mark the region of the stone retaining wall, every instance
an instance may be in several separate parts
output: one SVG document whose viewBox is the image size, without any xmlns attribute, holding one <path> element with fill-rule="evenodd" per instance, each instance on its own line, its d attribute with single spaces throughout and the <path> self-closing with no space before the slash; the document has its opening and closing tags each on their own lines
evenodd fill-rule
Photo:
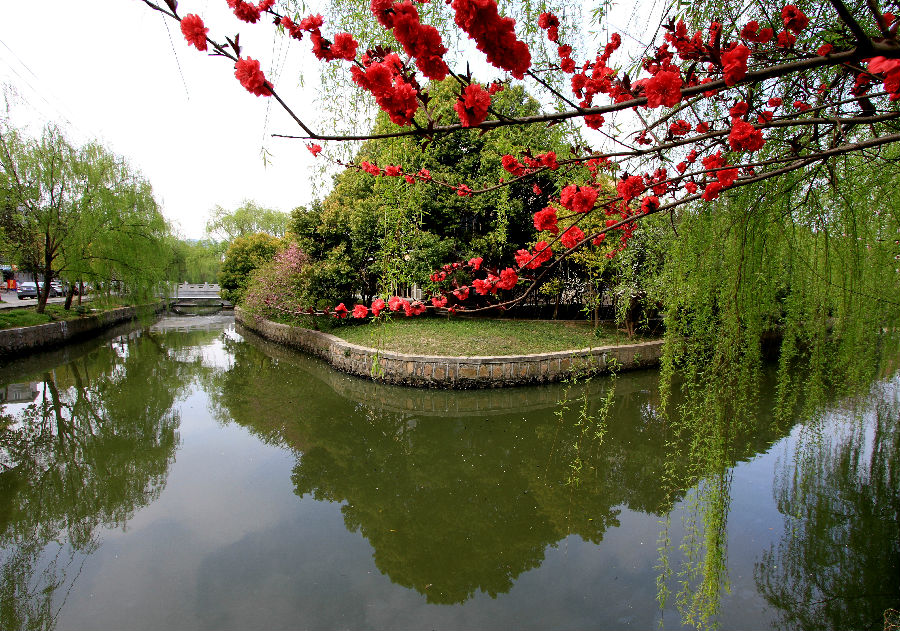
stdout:
<svg viewBox="0 0 900 631">
<path fill-rule="evenodd" d="M 61 345 L 77 339 L 89 336 L 123 322 L 157 311 L 160 307 L 156 305 L 135 307 L 124 307 L 88 316 L 66 321 L 61 321 L 26 327 L 0 329 L 0 359 L 7 359 Z"/>
<path fill-rule="evenodd" d="M 511 386 L 559 381 L 575 373 L 585 375 L 607 372 L 614 367 L 618 371 L 657 366 L 663 349 L 660 341 L 531 355 L 460 357 L 412 355 L 379 350 L 350 343 L 333 335 L 313 330 L 276 323 L 249 314 L 237 307 L 234 315 L 237 322 L 269 340 L 319 356 L 341 371 L 383 382 L 421 387 L 454 388 L 478 388 Z"/>
</svg>

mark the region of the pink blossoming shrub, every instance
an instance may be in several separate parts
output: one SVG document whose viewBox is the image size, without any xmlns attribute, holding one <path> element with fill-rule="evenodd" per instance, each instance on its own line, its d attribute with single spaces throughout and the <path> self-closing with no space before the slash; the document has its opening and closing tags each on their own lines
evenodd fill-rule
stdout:
<svg viewBox="0 0 900 631">
<path fill-rule="evenodd" d="M 308 325 L 311 317 L 309 308 L 310 300 L 306 290 L 308 277 L 310 272 L 309 257 L 295 243 L 291 243 L 288 247 L 277 254 L 274 259 L 253 272 L 242 307 L 250 313 L 275 321 Z"/>
</svg>

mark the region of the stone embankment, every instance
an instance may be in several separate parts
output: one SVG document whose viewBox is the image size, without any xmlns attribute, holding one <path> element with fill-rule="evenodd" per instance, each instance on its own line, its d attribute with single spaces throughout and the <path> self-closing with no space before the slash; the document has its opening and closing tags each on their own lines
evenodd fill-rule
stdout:
<svg viewBox="0 0 900 631">
<path fill-rule="evenodd" d="M 543 383 L 559 381 L 573 375 L 588 375 L 658 366 L 662 351 L 662 341 L 656 341 L 549 353 L 511 356 L 487 356 L 465 357 L 413 355 L 392 352 L 356 345 L 328 333 L 271 322 L 235 308 L 235 319 L 241 325 L 267 339 L 320 357 L 341 371 L 382 382 L 420 387 L 451 388 L 488 388 Z"/>
<path fill-rule="evenodd" d="M 122 322 L 129 321 L 144 315 L 154 313 L 163 307 L 159 305 L 145 305 L 137 307 L 123 307 L 72 320 L 53 322 L 34 326 L 0 329 L 0 360 L 13 358 L 25 354 L 55 347 L 95 334 Z"/>
</svg>

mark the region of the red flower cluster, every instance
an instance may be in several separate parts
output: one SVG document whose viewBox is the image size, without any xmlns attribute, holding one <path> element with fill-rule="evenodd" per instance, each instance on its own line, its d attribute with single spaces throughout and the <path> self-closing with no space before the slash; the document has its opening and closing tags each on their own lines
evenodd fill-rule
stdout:
<svg viewBox="0 0 900 631">
<path fill-rule="evenodd" d="M 518 250 L 515 256 L 516 263 L 520 268 L 537 269 L 541 265 L 552 257 L 552 251 L 546 241 L 540 241 L 534 245 L 533 253 L 526 249 L 522 249 Z"/>
<path fill-rule="evenodd" d="M 527 155 L 523 157 L 524 165 L 520 163 L 513 155 L 504 155 L 501 159 L 501 164 L 505 170 L 518 177 L 532 173 L 539 168 L 545 167 L 551 170 L 557 170 L 559 167 L 556 154 L 553 150 L 533 157 Z"/>
<path fill-rule="evenodd" d="M 293 39 L 302 39 L 304 32 L 309 32 L 313 47 L 312 51 L 318 59 L 328 62 L 341 59 L 349 61 L 355 61 L 358 45 L 357 41 L 348 33 L 339 33 L 334 36 L 333 43 L 323 37 L 320 29 L 323 24 L 323 19 L 321 15 L 310 15 L 303 19 L 299 24 L 295 24 L 289 17 L 285 16 L 279 22 L 288 32 Z"/>
<path fill-rule="evenodd" d="M 531 67 L 531 56 L 527 45 L 516 38 L 514 30 L 515 21 L 508 17 L 500 17 L 495 0 L 453 0 L 451 5 L 455 12 L 455 23 L 467 33 L 476 43 L 476 47 L 485 54 L 489 63 L 512 74 L 517 79 L 523 79 L 525 72 Z"/>
<path fill-rule="evenodd" d="M 774 30 L 771 28 L 764 28 L 760 31 L 758 22 L 754 21 L 750 21 L 743 28 L 740 33 L 740 36 L 747 41 L 752 42 L 765 44 L 772 40 L 774 36 Z"/>
<path fill-rule="evenodd" d="M 582 72 L 574 75 L 571 80 L 571 88 L 574 95 L 581 99 L 580 106 L 586 108 L 592 105 L 594 96 L 598 94 L 607 94 L 616 102 L 622 102 L 633 98 L 631 92 L 619 81 L 614 79 L 616 72 L 606 65 L 612 53 L 621 45 L 621 37 L 615 32 L 611 37 L 611 41 L 607 44 L 602 55 L 596 56 L 595 61 L 584 65 Z M 605 120 L 601 114 L 593 114 L 584 117 L 585 123 L 593 129 L 599 129 Z"/>
<path fill-rule="evenodd" d="M 683 136 L 688 134 L 692 130 L 692 126 L 688 122 L 684 120 L 678 120 L 674 123 L 670 124 L 669 128 L 671 133 L 675 136 Z"/>
<path fill-rule="evenodd" d="M 401 44 L 408 55 L 416 60 L 416 64 L 425 76 L 432 80 L 441 81 L 447 76 L 449 70 L 443 58 L 448 49 L 443 45 L 439 32 L 433 26 L 422 24 L 417 9 L 410 0 L 393 3 L 389 0 L 371 0 L 370 9 L 380 24 L 386 28 L 393 29 L 394 38 Z"/>
<path fill-rule="evenodd" d="M 799 33 L 807 27 L 809 23 L 808 17 L 794 5 L 787 5 L 783 8 L 781 13 L 785 29 L 792 31 L 795 33 Z"/>
<path fill-rule="evenodd" d="M 661 70 L 655 76 L 635 83 L 643 85 L 648 108 L 655 108 L 661 106 L 672 107 L 678 104 L 681 99 L 681 89 L 683 82 L 680 73 L 676 68 L 669 70 Z"/>
<path fill-rule="evenodd" d="M 260 70 L 260 62 L 248 57 L 246 58 L 239 58 L 235 66 L 235 76 L 240 82 L 243 87 L 256 96 L 272 96 L 271 86 L 265 79 L 264 73 Z"/>
<path fill-rule="evenodd" d="M 632 199 L 636 198 L 645 190 L 644 179 L 640 176 L 629 176 L 619 181 L 616 188 L 623 202 L 627 203 Z"/>
<path fill-rule="evenodd" d="M 585 236 L 582 230 L 578 226 L 574 225 L 566 230 L 561 236 L 560 240 L 564 247 L 568 249 L 572 248 L 583 240 L 584 240 Z"/>
<path fill-rule="evenodd" d="M 205 27 L 202 19 L 198 16 L 194 14 L 187 14 L 181 20 L 180 27 L 184 37 L 190 45 L 192 45 L 200 51 L 207 51 L 207 46 L 206 35 L 210 29 Z"/>
<path fill-rule="evenodd" d="M 598 190 L 589 186 L 578 186 L 573 184 L 565 187 L 561 192 L 560 197 L 560 203 L 567 209 L 576 213 L 586 213 L 593 209 L 595 203 L 598 196 Z"/>
<path fill-rule="evenodd" d="M 641 200 L 640 210 L 641 214 L 648 214 L 654 211 L 660 207 L 660 203 L 659 198 L 655 195 L 648 195 Z"/>
<path fill-rule="evenodd" d="M 452 292 L 453 294 L 458 300 L 463 301 L 467 300 L 469 295 L 469 287 L 460 287 Z"/>
<path fill-rule="evenodd" d="M 360 168 L 365 172 L 375 177 L 379 177 L 382 173 L 381 169 L 375 164 L 365 160 L 360 163 Z"/>
<path fill-rule="evenodd" d="M 715 181 L 710 183 L 706 186 L 702 195 L 702 199 L 706 201 L 712 201 L 718 198 L 723 186 L 719 181 Z"/>
<path fill-rule="evenodd" d="M 491 98 L 489 93 L 483 89 L 481 85 L 476 83 L 470 83 L 463 89 L 462 93 L 454 105 L 454 108 L 458 115 L 461 123 L 463 127 L 473 127 L 478 125 L 485 120 L 491 102 Z"/>
<path fill-rule="evenodd" d="M 751 50 L 742 44 L 738 44 L 730 50 L 722 53 L 722 60 L 724 77 L 726 85 L 730 86 L 745 78 L 747 71 L 747 63 Z"/>
<path fill-rule="evenodd" d="M 779 33 L 776 40 L 776 46 L 780 48 L 791 49 L 796 42 L 796 38 L 793 34 L 786 30 Z"/>
<path fill-rule="evenodd" d="M 885 91 L 891 93 L 890 100 L 894 101 L 900 99 L 900 60 L 896 59 L 889 59 L 882 56 L 877 56 L 868 61 L 868 71 L 874 74 L 885 74 L 884 85 Z"/>
<path fill-rule="evenodd" d="M 274 0 L 263 0 L 257 5 L 252 4 L 241 0 L 227 0 L 227 4 L 233 11 L 235 16 L 240 20 L 250 23 L 256 23 L 259 19 L 261 14 L 274 6 Z"/>
<path fill-rule="evenodd" d="M 735 120 L 728 138 L 730 147 L 735 151 L 748 151 L 752 152 L 761 149 L 765 142 L 761 131 L 748 122 L 741 120 Z"/>
<path fill-rule="evenodd" d="M 558 36 L 559 20 L 553 13 L 545 12 L 540 14 L 538 21 L 538 26 L 542 29 L 547 31 L 547 37 L 551 42 L 558 42 Z"/>
<path fill-rule="evenodd" d="M 399 57 L 394 53 L 389 53 L 381 60 L 367 54 L 362 57 L 363 69 L 355 65 L 351 70 L 352 78 L 355 83 L 373 94 L 379 107 L 387 113 L 393 123 L 403 126 L 411 124 L 415 113 L 418 107 L 416 88 L 407 81 L 402 73 L 402 64 Z"/>
<path fill-rule="evenodd" d="M 558 219 L 556 209 L 549 206 L 533 214 L 535 230 L 542 231 L 548 231 L 555 235 L 558 234 L 559 230 L 557 223 Z"/>
<path fill-rule="evenodd" d="M 737 101 L 729 110 L 729 114 L 733 119 L 737 118 L 741 118 L 746 115 L 749 110 L 749 105 L 744 101 Z"/>
<path fill-rule="evenodd" d="M 317 157 L 322 150 L 322 148 L 319 144 L 312 143 L 307 144 L 307 148 L 314 157 Z"/>
<path fill-rule="evenodd" d="M 506 268 L 500 272 L 500 277 L 496 284 L 497 289 L 508 290 L 512 290 L 518 282 L 518 275 L 514 269 L 510 268 Z"/>
</svg>

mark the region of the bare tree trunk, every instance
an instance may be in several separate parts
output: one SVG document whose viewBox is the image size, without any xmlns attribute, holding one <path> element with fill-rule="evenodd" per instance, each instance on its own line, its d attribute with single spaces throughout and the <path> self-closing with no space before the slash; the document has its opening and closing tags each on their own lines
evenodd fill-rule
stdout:
<svg viewBox="0 0 900 631">
<path fill-rule="evenodd" d="M 68 311 L 71 307 L 75 291 L 75 284 L 70 284 L 67 289 L 66 294 L 66 299 L 64 309 Z"/>
</svg>

